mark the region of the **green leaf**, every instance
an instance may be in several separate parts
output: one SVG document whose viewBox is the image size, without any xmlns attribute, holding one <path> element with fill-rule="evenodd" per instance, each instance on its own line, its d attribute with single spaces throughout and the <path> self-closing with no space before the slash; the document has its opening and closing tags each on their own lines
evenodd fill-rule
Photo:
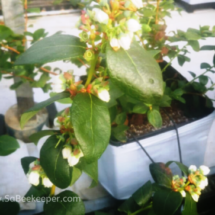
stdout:
<svg viewBox="0 0 215 215">
<path fill-rule="evenodd" d="M 19 57 L 15 63 L 15 65 L 32 64 L 43 64 L 49 62 L 57 61 L 62 60 L 67 60 L 73 58 L 77 58 L 83 56 L 84 53 L 86 49 L 86 44 L 82 42 L 79 41 L 81 40 L 77 37 L 69 35 L 61 35 L 57 34 L 50 37 L 48 37 L 42 40 L 37 42 L 33 45 L 24 53 Z"/>
<path fill-rule="evenodd" d="M 183 199 L 180 193 L 179 192 L 175 192 L 170 189 L 162 189 L 164 190 L 160 190 L 156 191 L 153 200 L 153 209 L 156 214 L 163 215 L 173 215 L 177 210 L 181 204 Z"/>
<path fill-rule="evenodd" d="M 62 92 L 47 100 L 37 104 L 33 107 L 28 110 L 23 114 L 22 114 L 21 118 L 21 122 L 20 123 L 22 129 L 27 122 L 29 120 L 35 115 L 36 115 L 38 111 L 55 102 L 56 101 L 60 100 L 61 99 L 69 97 L 71 95 L 67 92 Z"/>
<path fill-rule="evenodd" d="M 67 98 L 61 99 L 55 102 L 57 102 L 63 104 L 71 104 L 72 103 L 72 99 L 69 97 Z M 48 95 L 50 95 L 50 97 L 53 97 L 58 94 L 53 92 L 52 92 Z"/>
<path fill-rule="evenodd" d="M 198 30 L 190 28 L 189 28 L 185 34 L 185 36 L 187 39 L 188 40 L 197 40 L 201 39 L 201 37 Z"/>
<path fill-rule="evenodd" d="M 196 76 L 196 74 L 190 71 L 189 72 L 194 79 Z"/>
<path fill-rule="evenodd" d="M 204 85 L 207 85 L 209 78 L 208 80 L 208 76 L 203 75 L 202 74 L 199 78 L 200 83 Z"/>
<path fill-rule="evenodd" d="M 60 131 L 47 130 L 43 130 L 41 131 L 40 131 L 31 135 L 29 138 L 31 142 L 32 141 L 35 145 L 37 145 L 39 141 L 42 137 L 52 135 L 60 133 L 58 132 Z"/>
<path fill-rule="evenodd" d="M 149 168 L 152 176 L 155 182 L 162 186 L 164 186 L 170 188 L 171 188 L 172 174 L 171 170 L 162 163 L 153 163 L 152 165 L 151 163 Z"/>
<path fill-rule="evenodd" d="M 190 58 L 187 57 L 183 55 L 178 55 L 178 62 L 180 66 L 183 66 L 186 61 L 189 62 L 190 62 Z"/>
<path fill-rule="evenodd" d="M 198 215 L 197 210 L 197 205 L 195 201 L 193 200 L 191 195 L 187 192 L 186 193 L 184 208 L 182 214 L 183 215 Z"/>
<path fill-rule="evenodd" d="M 150 124 L 154 126 L 156 128 L 160 128 L 162 125 L 162 118 L 160 112 L 158 110 L 152 109 L 154 110 L 149 110 L 147 113 L 147 117 Z"/>
<path fill-rule="evenodd" d="M 141 101 L 152 104 L 162 97 L 163 93 L 163 85 L 162 74 L 160 68 L 157 63 L 150 54 L 141 47 L 140 47 L 138 43 L 132 43 L 131 48 L 127 51 L 121 49 L 116 52 L 108 45 L 106 52 L 107 63 L 109 70 L 109 74 L 112 81 L 126 94 Z"/>
<path fill-rule="evenodd" d="M 29 8 L 26 10 L 30 13 L 40 13 L 40 8 Z"/>
<path fill-rule="evenodd" d="M 150 50 L 148 51 L 149 53 L 153 58 L 157 56 L 156 55 L 160 53 L 162 51 L 160 50 Z"/>
<path fill-rule="evenodd" d="M 127 131 L 129 127 L 125 125 L 118 125 L 117 127 L 113 127 L 111 131 L 112 135 L 112 137 L 113 137 L 117 140 L 121 142 L 126 142 L 127 138 L 126 135 L 126 131 Z"/>
<path fill-rule="evenodd" d="M 73 167 L 72 178 L 72 180 L 70 184 L 71 187 L 80 177 L 82 173 L 82 172 L 78 167 L 77 169 L 74 165 Z"/>
<path fill-rule="evenodd" d="M 205 45 L 206 46 L 202 46 L 201 49 L 202 50 L 215 50 L 215 46 Z"/>
<path fill-rule="evenodd" d="M 16 82 L 10 86 L 11 91 L 12 90 L 16 90 L 19 86 L 23 84 L 23 81 L 19 81 L 17 82 Z"/>
<path fill-rule="evenodd" d="M 73 99 L 73 104 L 71 108 L 71 122 L 73 126 L 75 135 L 80 145 L 83 152 L 85 158 L 88 163 L 98 160 L 105 150 L 109 142 L 111 128 L 109 112 L 107 107 L 105 103 L 96 97 L 90 94 L 79 94 Z"/>
<path fill-rule="evenodd" d="M 37 186 L 31 186 L 27 193 L 25 195 L 26 198 L 31 198 L 33 201 L 33 198 L 42 197 L 48 197 L 50 195 L 51 189 L 52 188 L 45 188 L 44 185 L 40 184 Z"/>
<path fill-rule="evenodd" d="M 152 196 L 152 185 L 150 181 L 149 181 L 145 184 L 135 192 L 132 196 L 136 202 L 139 206 L 143 206 L 149 201 Z"/>
<path fill-rule="evenodd" d="M 198 52 L 200 50 L 200 46 L 198 41 L 192 40 L 187 42 L 189 43 L 188 44 L 192 47 L 194 51 Z"/>
<path fill-rule="evenodd" d="M 70 167 L 67 160 L 63 159 L 62 152 L 63 147 L 64 143 L 60 143 L 57 148 L 55 148 L 58 141 L 57 137 L 54 135 L 48 138 L 41 149 L 40 154 L 40 161 L 41 165 L 48 177 L 52 182 L 54 184 L 58 187 L 62 189 L 63 189 L 69 186 L 72 180 L 72 167 Z"/>
<path fill-rule="evenodd" d="M 166 165 L 168 168 L 170 164 L 171 166 L 172 162 L 173 164 L 174 162 L 187 177 L 189 173 L 188 168 L 188 167 L 181 163 L 176 161 L 170 161 L 166 163 Z"/>
<path fill-rule="evenodd" d="M 16 139 L 7 135 L 2 135 L 4 136 L 0 136 L 0 156 L 6 156 L 14 152 L 20 147 L 19 144 Z"/>
<path fill-rule="evenodd" d="M 142 103 L 143 104 L 138 104 L 133 107 L 133 112 L 132 110 L 133 113 L 144 114 L 148 111 L 148 107 Z"/>
<path fill-rule="evenodd" d="M 90 164 L 86 162 L 84 158 L 82 158 L 78 164 L 77 167 L 78 168 L 87 174 L 97 183 L 98 183 L 98 161 L 96 161 L 92 163 L 90 163 Z"/>
<path fill-rule="evenodd" d="M 13 35 L 13 31 L 9 28 L 3 25 L 0 25 L 0 41 L 5 40 L 7 40 L 8 37 L 12 35 Z"/>
<path fill-rule="evenodd" d="M 23 169 L 26 175 L 28 173 L 29 169 L 30 162 L 31 164 L 33 162 L 38 158 L 30 156 L 29 157 L 25 157 L 21 159 L 21 164 Z"/>
<path fill-rule="evenodd" d="M 115 120 L 116 124 L 121 125 L 119 124 L 124 124 L 126 120 L 127 116 L 126 112 L 121 112 L 123 113 L 119 113 L 116 117 Z"/>
<path fill-rule="evenodd" d="M 140 208 L 135 201 L 133 197 L 131 197 L 127 200 L 121 205 L 120 206 L 118 209 L 120 212 L 124 212 L 128 214 L 128 215 L 136 211 Z"/>
<path fill-rule="evenodd" d="M 201 63 L 201 69 L 207 69 L 211 67 L 210 64 L 206 63 Z"/>
<path fill-rule="evenodd" d="M 159 103 L 159 107 L 170 107 L 171 105 L 172 100 L 171 97 L 167 96 L 169 95 L 164 95 Z"/>
<path fill-rule="evenodd" d="M 84 215 L 85 213 L 85 208 L 83 203 L 78 195 L 70 191 L 64 191 L 59 194 L 55 196 L 55 202 L 54 200 L 50 202 L 44 204 L 44 211 L 46 215 Z"/>
<path fill-rule="evenodd" d="M 0 205 L 1 215 L 18 215 L 18 214 L 20 210 L 20 208 L 19 203 L 10 201 L 8 200 L 4 200 L 6 201 L 0 201 Z"/>
</svg>

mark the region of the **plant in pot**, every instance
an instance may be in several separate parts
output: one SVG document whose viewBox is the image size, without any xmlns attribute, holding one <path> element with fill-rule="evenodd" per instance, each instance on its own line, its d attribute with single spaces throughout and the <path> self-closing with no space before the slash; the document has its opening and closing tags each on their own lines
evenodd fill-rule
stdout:
<svg viewBox="0 0 215 215">
<path fill-rule="evenodd" d="M 60 60 L 70 60 L 75 63 L 80 62 L 87 66 L 87 76 L 76 83 L 73 74 L 68 72 L 61 75 L 55 84 L 55 90 L 60 92 L 48 100 L 38 104 L 24 113 L 21 118 L 21 127 L 41 109 L 54 102 L 66 98 L 70 98 L 72 106 L 61 112 L 55 122 L 61 130 L 43 130 L 32 137 L 36 143 L 42 136 L 51 135 L 45 142 L 40 152 L 40 158 L 30 157 L 22 159 L 22 164 L 32 186 L 27 195 L 48 196 L 59 197 L 77 198 L 77 195 L 70 191 L 66 191 L 54 196 L 56 186 L 63 190 L 75 182 L 84 171 L 93 178 L 93 187 L 98 181 L 98 160 L 108 146 L 106 153 L 110 149 L 108 145 L 112 131 L 112 136 L 118 140 L 117 133 L 124 137 L 125 130 L 123 126 L 127 126 L 131 114 L 138 111 L 133 111 L 133 106 L 143 114 L 147 112 L 149 120 L 155 127 L 161 126 L 161 118 L 158 107 L 169 106 L 170 97 L 164 93 L 167 84 L 164 84 L 161 70 L 151 53 L 139 45 L 140 41 L 137 36 L 141 36 L 141 27 L 136 9 L 142 8 L 142 2 L 137 1 L 127 2 L 112 1 L 110 2 L 102 1 L 90 5 L 86 10 L 82 12 L 80 22 L 76 25 L 82 30 L 79 37 L 59 34 L 49 37 L 37 42 L 16 60 L 15 65 L 34 64 L 40 64 Z M 82 202 L 76 203 L 67 202 L 63 203 L 51 201 L 44 204 L 44 214 L 57 214 L 61 212 L 84 214 L 84 207 Z M 128 149 L 125 157 L 129 159 L 126 168 L 137 160 L 136 155 L 132 155 L 132 150 Z M 106 180 L 116 182 L 111 177 L 117 178 L 117 173 L 106 174 Z M 111 169 L 116 170 L 114 159 L 106 157 L 113 163 L 105 162 Z M 144 169 L 144 165 L 138 167 L 140 172 Z M 47 187 L 46 192 L 40 188 L 44 186 Z M 131 193 L 139 187 L 129 189 Z M 144 176 L 141 180 L 140 188 L 144 180 Z M 125 109 L 132 107 L 132 112 Z M 135 182 L 135 175 L 130 175 Z M 163 146 L 158 146 L 160 151 Z M 143 158 L 141 150 L 139 154 Z M 117 122 L 114 121 L 117 116 Z"/>
<path fill-rule="evenodd" d="M 41 88 L 44 92 L 48 92 L 51 88 L 51 83 L 46 83 L 51 79 L 49 75 L 58 75 L 54 72 L 50 72 L 51 68 L 47 66 L 43 66 L 42 64 L 36 64 L 19 66 L 15 66 L 14 63 L 17 57 L 21 54 L 25 52 L 27 44 L 30 40 L 31 44 L 47 36 L 45 29 L 39 29 L 32 33 L 27 31 L 28 25 L 27 27 L 28 21 L 27 12 L 29 11 L 27 7 L 27 1 L 25 1 L 24 7 L 24 11 L 22 2 L 12 1 L 2 1 L 2 3 L 5 23 L 0 23 L 0 55 L 1 59 L 0 66 L 0 78 L 10 79 L 14 78 L 14 83 L 10 87 L 11 90 L 16 90 L 17 105 L 10 107 L 6 114 L 5 119 L 7 127 L 7 130 L 9 134 L 26 142 L 29 142 L 28 137 L 34 132 L 41 129 L 47 118 L 47 113 L 45 109 L 40 111 L 40 113 L 30 121 L 23 131 L 20 129 L 19 122 L 21 114 L 34 105 L 33 91 L 32 88 Z M 15 11 L 12 10 L 15 6 Z"/>
</svg>

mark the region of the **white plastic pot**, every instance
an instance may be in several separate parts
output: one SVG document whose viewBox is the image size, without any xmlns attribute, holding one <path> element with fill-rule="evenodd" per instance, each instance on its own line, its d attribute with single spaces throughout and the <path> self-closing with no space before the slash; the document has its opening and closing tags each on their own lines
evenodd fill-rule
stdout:
<svg viewBox="0 0 215 215">
<path fill-rule="evenodd" d="M 214 3 L 215 1 L 215 0 L 181 0 L 191 5 L 201 4 L 208 3 Z"/>
<path fill-rule="evenodd" d="M 149 166 L 151 162 L 140 147 L 135 141 L 121 146 L 114 146 L 110 144 L 102 156 L 99 160 L 99 180 L 103 187 L 116 199 L 127 199 L 140 187 L 149 180 L 152 180 L 149 170 Z M 182 155 L 183 163 L 188 166 L 192 164 L 199 166 L 203 164 L 207 143 L 207 139 L 210 128 L 215 117 L 215 111 L 206 117 L 178 128 L 181 144 Z M 179 155 L 177 139 L 175 130 L 171 130 L 139 141 L 147 151 L 155 162 L 179 161 Z M 179 172 L 176 166 L 172 166 L 173 173 Z"/>
</svg>

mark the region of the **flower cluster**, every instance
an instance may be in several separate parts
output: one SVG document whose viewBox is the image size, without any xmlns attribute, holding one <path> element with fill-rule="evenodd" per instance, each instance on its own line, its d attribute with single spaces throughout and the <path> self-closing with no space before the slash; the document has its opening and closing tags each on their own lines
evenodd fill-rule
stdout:
<svg viewBox="0 0 215 215">
<path fill-rule="evenodd" d="M 207 177 L 204 176 L 208 174 L 209 174 L 210 170 L 208 167 L 203 165 L 198 168 L 200 169 L 197 169 L 197 167 L 193 165 L 192 164 L 189 168 L 189 174 L 187 179 L 184 177 L 181 178 L 177 175 L 173 177 L 172 183 L 172 187 L 173 191 L 178 192 L 180 192 L 183 197 L 187 196 L 186 195 L 186 191 L 190 193 L 194 201 L 198 202 L 199 197 L 201 194 L 201 190 L 206 189 L 204 188 L 208 185 L 208 181 Z"/>
<path fill-rule="evenodd" d="M 134 37 L 134 33 L 138 33 L 142 27 L 139 22 L 139 17 L 136 11 L 143 7 L 142 1 L 140 0 L 123 1 L 115 0 L 111 0 L 109 5 L 106 1 L 101 1 L 98 3 L 94 2 L 90 4 L 94 8 L 82 12 L 81 18 L 77 26 L 83 31 L 80 35 L 81 40 L 88 43 L 91 50 L 91 54 L 96 52 L 98 49 L 102 48 L 103 42 L 109 41 L 112 48 L 116 51 L 123 47 L 124 51 L 129 49 L 133 38 Z M 94 45 L 96 41 L 98 45 Z M 88 50 L 85 52 L 89 52 Z"/>
<path fill-rule="evenodd" d="M 68 139 L 66 144 L 64 145 L 64 149 L 62 151 L 63 158 L 68 160 L 69 166 L 74 166 L 78 163 L 80 158 L 84 156 L 76 139 L 74 138 L 70 139 Z"/>
<path fill-rule="evenodd" d="M 53 186 L 52 182 L 49 179 L 46 175 L 42 167 L 41 167 L 39 159 L 35 160 L 34 162 L 30 163 L 29 167 L 29 171 L 27 175 L 29 183 L 35 186 L 38 186 L 40 183 L 40 178 L 42 179 L 42 183 L 44 186 L 45 187 L 49 188 Z"/>
</svg>

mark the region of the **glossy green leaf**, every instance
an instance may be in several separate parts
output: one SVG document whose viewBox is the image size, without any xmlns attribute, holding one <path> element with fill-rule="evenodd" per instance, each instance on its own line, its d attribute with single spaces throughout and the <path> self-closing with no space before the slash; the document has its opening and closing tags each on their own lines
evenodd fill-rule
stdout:
<svg viewBox="0 0 215 215">
<path fill-rule="evenodd" d="M 187 192 L 186 193 L 184 208 L 182 214 L 183 215 L 198 215 L 197 210 L 197 205 L 195 201 L 193 200 L 191 195 Z"/>
<path fill-rule="evenodd" d="M 188 40 L 197 40 L 201 39 L 201 35 L 200 35 L 198 30 L 190 28 L 189 28 L 185 34 L 185 36 L 187 39 Z"/>
<path fill-rule="evenodd" d="M 147 117 L 150 124 L 154 126 L 156 128 L 160 128 L 162 125 L 162 119 L 161 115 L 159 111 L 155 109 L 151 110 L 150 109 L 147 113 Z"/>
<path fill-rule="evenodd" d="M 48 62 L 52 62 L 62 60 L 69 60 L 67 59 L 82 57 L 84 53 L 86 50 L 86 44 L 82 42 L 79 41 L 81 40 L 77 37 L 69 35 L 62 35 L 56 34 L 54 35 L 46 38 L 42 40 L 37 42 L 33 45 L 24 53 L 19 57 L 15 63 L 16 65 L 31 64 L 43 64 Z"/>
<path fill-rule="evenodd" d="M 126 142 L 127 138 L 126 135 L 126 131 L 127 131 L 129 127 L 125 125 L 119 125 L 117 126 L 112 128 L 111 133 L 112 137 L 117 140 L 121 142 Z"/>
<path fill-rule="evenodd" d="M 92 163 L 90 163 L 90 164 L 86 162 L 84 158 L 83 157 L 77 165 L 77 169 L 78 168 L 87 174 L 97 183 L 98 183 L 98 161 L 96 161 Z"/>
<path fill-rule="evenodd" d="M 215 50 L 215 46 L 205 45 L 206 46 L 202 46 L 201 49 L 202 50 L 206 50 L 209 51 L 207 50 L 211 51 L 209 50 Z"/>
<path fill-rule="evenodd" d="M 5 40 L 10 36 L 13 35 L 13 31 L 11 29 L 4 25 L 0 25 L 0 41 Z"/>
<path fill-rule="evenodd" d="M 159 103 L 159 107 L 170 107 L 171 105 L 172 100 L 171 97 L 167 96 L 169 95 L 164 95 Z"/>
<path fill-rule="evenodd" d="M 58 132 L 60 131 L 48 130 L 43 130 L 41 131 L 40 131 L 31 135 L 29 138 L 31 142 L 32 141 L 35 145 L 37 145 L 39 141 L 42 137 L 52 135 L 60 133 Z"/>
<path fill-rule="evenodd" d="M 29 157 L 25 157 L 21 159 L 21 164 L 23 169 L 26 175 L 28 173 L 29 169 L 30 162 L 31 164 L 33 162 L 38 158 L 30 156 Z"/>
<path fill-rule="evenodd" d="M 166 163 L 167 168 L 168 167 L 173 163 L 175 163 L 186 176 L 188 176 L 189 173 L 188 168 L 188 167 L 181 163 L 176 161 L 170 161 Z"/>
<path fill-rule="evenodd" d="M 207 69 L 211 67 L 210 64 L 206 63 L 201 63 L 201 69 Z"/>
<path fill-rule="evenodd" d="M 180 193 L 179 192 L 175 192 L 170 189 L 162 189 L 164 190 L 159 190 L 156 192 L 155 193 L 153 200 L 153 209 L 156 215 L 173 215 L 181 205 L 183 199 Z"/>
<path fill-rule="evenodd" d="M 103 153 L 107 146 L 109 142 L 111 129 L 109 112 L 107 107 L 105 103 L 96 97 L 90 94 L 79 94 L 73 99 L 73 104 L 71 108 L 71 122 L 73 126 L 75 135 L 80 145 L 83 152 L 85 158 L 88 163 L 93 162 L 98 159 Z"/>
<path fill-rule="evenodd" d="M 134 199 L 139 206 L 143 206 L 149 201 L 152 196 L 152 185 L 150 181 L 149 181 L 140 188 L 132 195 Z"/>
<path fill-rule="evenodd" d="M 208 76 L 203 75 L 202 74 L 199 78 L 200 83 L 204 85 L 207 85 L 209 79 Z"/>
<path fill-rule="evenodd" d="M 142 103 L 143 104 L 138 104 L 134 106 L 132 111 L 133 113 L 144 114 L 148 111 L 148 107 Z"/>
<path fill-rule="evenodd" d="M 79 179 L 82 174 L 82 172 L 78 167 L 77 169 L 74 165 L 73 167 L 72 176 L 72 180 L 70 184 L 71 187 L 78 179 Z"/>
<path fill-rule="evenodd" d="M 198 52 L 200 50 L 200 46 L 198 41 L 192 40 L 187 42 L 189 43 L 188 44 L 192 47 L 194 51 Z"/>
<path fill-rule="evenodd" d="M 124 112 L 117 114 L 117 115 L 115 119 L 115 123 L 119 125 L 122 124 L 124 124 L 126 120 L 127 116 L 126 112 Z"/>
<path fill-rule="evenodd" d="M 164 186 L 170 188 L 171 188 L 172 174 L 171 170 L 162 163 L 152 163 L 149 168 L 152 176 L 155 182 L 162 186 Z"/>
<path fill-rule="evenodd" d="M 139 204 L 138 206 L 134 199 L 135 198 L 131 197 L 127 200 L 121 205 L 120 206 L 118 209 L 119 211 L 124 212 L 129 215 L 133 213 L 139 209 L 140 209 Z"/>
<path fill-rule="evenodd" d="M 57 141 L 58 143 L 58 139 L 55 135 L 51 135 L 46 141 L 41 149 L 40 154 L 40 161 L 41 165 L 48 177 L 52 182 L 54 184 L 58 187 L 62 189 L 63 189 L 69 186 L 72 180 L 72 167 L 69 166 L 67 159 L 63 159 L 62 152 L 63 147 L 64 143 L 60 143 L 56 149 L 56 147 Z"/>
<path fill-rule="evenodd" d="M 20 208 L 19 203 L 10 201 L 6 199 L 4 200 L 6 201 L 0 201 L 0 211 L 1 215 L 18 215 L 18 214 L 20 210 Z"/>
<path fill-rule="evenodd" d="M 46 202 L 44 205 L 44 209 L 45 215 L 84 215 L 85 213 L 85 208 L 83 203 L 78 195 L 70 191 L 64 191 L 59 194 L 55 196 L 55 200 L 50 202 Z"/>
<path fill-rule="evenodd" d="M 35 115 L 36 115 L 38 111 L 55 102 L 56 101 L 60 100 L 61 99 L 70 97 L 70 94 L 67 92 L 63 92 L 61 93 L 60 93 L 54 96 L 47 100 L 37 104 L 33 107 L 28 110 L 23 114 L 22 114 L 21 118 L 21 122 L 20 123 L 22 129 L 27 122 L 29 120 Z"/>
<path fill-rule="evenodd" d="M 51 189 L 52 188 L 47 188 L 43 186 L 45 185 L 41 184 L 37 186 L 33 186 L 33 184 L 25 195 L 26 198 L 31 198 L 33 200 L 38 197 L 48 197 L 50 195 Z"/>
<path fill-rule="evenodd" d="M 19 144 L 16 139 L 7 135 L 2 135 L 4 136 L 0 136 L 0 156 L 6 156 L 14 152 L 20 147 Z"/>
<path fill-rule="evenodd" d="M 109 74 L 112 81 L 126 94 L 141 101 L 152 104 L 162 97 L 163 93 L 163 87 L 162 74 L 160 68 L 157 63 L 150 54 L 141 47 L 137 43 L 133 42 L 131 48 L 127 51 L 121 49 L 115 52 L 108 44 L 106 52 L 107 63 L 109 70 Z"/>
</svg>

